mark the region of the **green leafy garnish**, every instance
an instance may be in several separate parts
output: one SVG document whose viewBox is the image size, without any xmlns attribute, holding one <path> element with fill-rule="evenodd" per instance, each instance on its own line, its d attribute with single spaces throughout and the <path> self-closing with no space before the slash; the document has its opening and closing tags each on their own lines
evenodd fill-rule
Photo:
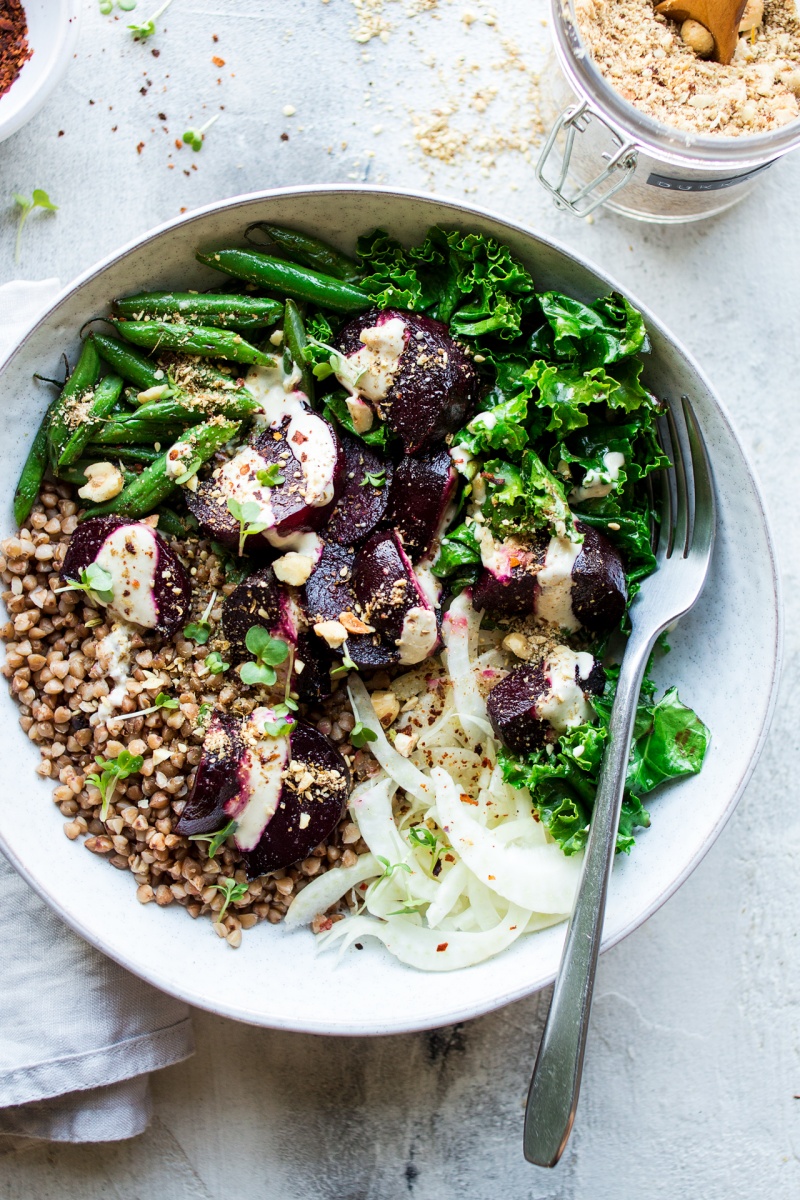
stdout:
<svg viewBox="0 0 800 1200">
<path fill-rule="evenodd" d="M 189 145 L 196 153 L 201 150 L 207 130 L 219 119 L 222 113 L 218 113 L 213 116 L 199 128 L 190 128 L 185 131 L 182 139 L 185 145 Z"/>
<path fill-rule="evenodd" d="M 58 208 L 50 199 L 47 193 L 41 189 L 34 189 L 30 200 L 19 193 L 14 193 L 13 198 L 16 204 L 20 209 L 20 214 L 18 222 L 15 246 L 15 261 L 19 263 L 22 233 L 27 220 L 31 212 L 36 208 L 40 208 L 48 212 L 56 212 Z"/>
<path fill-rule="evenodd" d="M 454 528 L 442 539 L 438 555 L 433 564 L 431 570 L 436 577 L 447 581 L 448 587 L 453 594 L 457 594 L 476 582 L 482 568 L 481 550 L 474 532 L 474 526 L 464 523 Z"/>
<path fill-rule="evenodd" d="M 207 655 L 204 661 L 211 674 L 219 674 L 224 672 L 230 667 L 230 663 L 223 661 L 221 654 L 216 650 Z"/>
<path fill-rule="evenodd" d="M 239 534 L 238 553 L 241 557 L 244 553 L 244 545 L 246 538 L 262 532 L 268 528 L 268 523 L 261 520 L 263 508 L 257 501 L 247 501 L 243 503 L 231 497 L 227 501 L 227 507 L 232 516 L 238 521 L 240 526 Z"/>
<path fill-rule="evenodd" d="M 165 0 L 165 2 L 154 12 L 150 18 L 140 24 L 129 24 L 128 28 L 137 40 L 145 40 L 155 34 L 156 30 L 156 22 L 166 10 L 169 6 L 172 0 Z M 123 7 L 122 2 L 119 7 Z"/>
<path fill-rule="evenodd" d="M 155 699 L 154 703 L 148 707 L 129 714 L 120 714 L 119 719 L 129 720 L 136 717 L 145 716 L 153 713 L 163 708 L 176 711 L 179 707 L 179 700 L 163 692 L 159 692 Z"/>
<path fill-rule="evenodd" d="M 109 805 L 118 782 L 127 778 L 132 774 L 139 772 L 143 764 L 143 758 L 140 754 L 135 756 L 123 749 L 115 759 L 105 760 L 100 756 L 95 756 L 95 762 L 101 769 L 100 773 L 94 773 L 87 776 L 87 781 L 97 787 L 101 796 L 101 807 L 100 820 L 105 821 L 108 811 Z"/>
<path fill-rule="evenodd" d="M 445 847 L 443 839 L 436 833 L 424 825 L 409 827 L 409 840 L 413 846 L 426 850 L 432 855 L 431 869 L 434 869 Z"/>
<path fill-rule="evenodd" d="M 80 577 L 78 581 L 70 579 L 66 586 L 56 589 L 56 594 L 73 590 L 84 591 L 92 602 L 104 605 L 110 604 L 113 599 L 113 579 L 111 574 L 95 562 L 80 571 Z"/>
<path fill-rule="evenodd" d="M 216 922 L 222 922 L 230 904 L 237 902 L 247 894 L 248 888 L 248 883 L 237 883 L 233 878 L 220 877 L 220 882 L 210 885 L 223 894 L 224 900 L 223 904 L 216 918 Z"/>
<path fill-rule="evenodd" d="M 243 683 L 250 685 L 260 684 L 266 686 L 273 686 L 277 679 L 277 673 L 274 668 L 286 660 L 289 654 L 289 646 L 284 640 L 272 637 L 262 626 L 251 626 L 247 632 L 245 640 L 246 647 L 254 656 L 254 661 L 247 662 L 241 667 L 240 676 Z"/>
<path fill-rule="evenodd" d="M 343 648 L 343 659 L 342 664 L 331 669 L 330 674 L 331 679 L 338 678 L 352 670 L 358 670 L 357 666 L 350 657 L 347 651 L 347 642 L 345 641 Z"/>
<path fill-rule="evenodd" d="M 281 474 L 281 470 L 279 464 L 270 464 L 266 469 L 260 470 L 256 473 L 256 477 L 259 483 L 263 486 L 273 488 L 285 482 L 285 476 Z"/>
<path fill-rule="evenodd" d="M 189 835 L 189 840 L 199 842 L 208 842 L 207 855 L 209 859 L 214 858 L 216 853 L 228 838 L 233 834 L 237 827 L 237 822 L 232 819 L 222 828 L 214 833 Z"/>
<path fill-rule="evenodd" d="M 197 723 L 200 728 L 204 727 L 208 720 L 213 710 L 213 704 L 209 702 L 203 702 L 198 709 Z"/>
<path fill-rule="evenodd" d="M 357 748 L 362 748 L 367 742 L 377 741 L 377 734 L 371 729 L 366 726 L 360 721 L 357 721 L 350 734 L 350 740 L 353 746 Z"/>
<path fill-rule="evenodd" d="M 375 857 L 382 865 L 382 872 L 377 882 L 382 882 L 391 878 L 395 871 L 401 870 L 409 874 L 412 874 L 412 868 L 407 864 L 399 862 L 391 864 L 389 860 L 379 855 Z"/>
<path fill-rule="evenodd" d="M 360 486 L 372 485 L 377 488 L 383 488 L 386 483 L 386 472 L 385 469 L 378 472 L 366 472 L 364 478 L 361 482 Z"/>
<path fill-rule="evenodd" d="M 186 626 L 183 631 L 184 637 L 194 641 L 201 645 L 205 645 L 208 641 L 211 634 L 211 626 L 209 622 L 209 617 L 217 598 L 217 592 L 214 591 L 199 621 L 195 623 L 191 623 Z"/>
<path fill-rule="evenodd" d="M 283 736 L 287 736 L 296 728 L 297 722 L 284 713 L 282 716 L 286 719 L 274 720 L 268 720 L 264 726 L 264 732 L 267 736 L 275 738 Z"/>
</svg>

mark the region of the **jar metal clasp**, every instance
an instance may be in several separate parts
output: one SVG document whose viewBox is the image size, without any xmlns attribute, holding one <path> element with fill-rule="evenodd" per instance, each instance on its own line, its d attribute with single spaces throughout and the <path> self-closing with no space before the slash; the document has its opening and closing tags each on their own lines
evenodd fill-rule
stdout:
<svg viewBox="0 0 800 1200">
<path fill-rule="evenodd" d="M 557 206 L 581 217 L 587 216 L 627 184 L 636 168 L 638 153 L 637 143 L 625 140 L 603 115 L 585 101 L 566 108 L 557 119 L 540 154 L 536 169 L 536 178 L 552 195 Z M 596 120 L 608 130 L 617 148 L 615 152 L 602 152 L 601 157 L 605 162 L 603 169 L 591 180 L 569 197 L 564 190 L 567 180 L 576 135 L 585 133 L 592 120 Z M 545 177 L 545 167 L 555 147 L 557 138 L 562 131 L 566 133 L 558 177 L 553 181 Z M 611 186 L 603 188 L 604 183 L 613 179 Z"/>
</svg>

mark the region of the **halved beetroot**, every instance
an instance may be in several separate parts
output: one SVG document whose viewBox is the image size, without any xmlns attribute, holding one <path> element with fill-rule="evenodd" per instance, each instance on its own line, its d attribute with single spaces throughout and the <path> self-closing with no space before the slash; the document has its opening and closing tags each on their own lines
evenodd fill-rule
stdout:
<svg viewBox="0 0 800 1200">
<path fill-rule="evenodd" d="M 622 621 L 627 601 L 627 589 L 624 565 L 619 553 L 604 534 L 582 522 L 577 522 L 577 527 L 584 536 L 581 552 L 577 558 L 572 569 L 572 605 L 576 618 L 584 628 L 597 633 L 608 633 Z"/>
<path fill-rule="evenodd" d="M 345 480 L 343 489 L 325 530 L 325 538 L 344 546 L 356 545 L 364 540 L 381 522 L 386 512 L 393 478 L 393 466 L 363 442 L 345 433 L 340 434 L 345 457 Z M 382 481 L 378 483 L 371 482 L 369 476 Z"/>
<path fill-rule="evenodd" d="M 402 440 L 407 453 L 413 453 L 464 425 L 478 401 L 479 383 L 475 368 L 462 347 L 454 340 L 445 324 L 415 313 L 392 309 L 372 309 L 347 323 L 340 332 L 337 347 L 349 360 L 340 376 L 342 382 L 373 407 L 377 414 Z"/>
<path fill-rule="evenodd" d="M 482 573 L 473 589 L 473 605 L 476 610 L 482 610 L 493 618 L 531 615 L 534 611 L 539 586 L 536 575 L 544 563 L 549 540 L 546 534 L 524 543 L 514 538 L 501 542 L 495 542 Z"/>
<path fill-rule="evenodd" d="M 389 496 L 386 524 L 400 534 L 405 552 L 412 561 L 416 562 L 430 550 L 440 530 L 448 508 L 455 494 L 457 477 L 449 452 L 445 448 L 420 457 L 405 456 L 395 469 Z"/>
<path fill-rule="evenodd" d="M 239 523 L 228 510 L 228 500 L 232 498 L 241 503 L 256 503 L 261 507 L 257 523 L 267 526 L 263 532 L 248 537 L 245 548 L 249 551 L 279 546 L 288 534 L 322 529 L 331 514 L 344 483 L 345 459 L 339 438 L 332 425 L 296 398 L 294 405 L 278 427 L 263 432 L 231 459 L 216 468 L 210 477 L 199 484 L 196 492 L 186 491 L 187 504 L 205 532 L 236 552 L 239 544 Z M 270 470 L 281 481 L 269 486 L 258 479 L 259 473 Z"/>
<path fill-rule="evenodd" d="M 433 654 L 440 640 L 436 612 L 420 586 L 397 533 L 388 531 L 373 534 L 356 556 L 352 574 L 353 590 L 358 603 L 357 614 L 363 621 L 374 628 L 386 647 L 395 649 L 397 663 L 413 666 Z"/>
<path fill-rule="evenodd" d="M 487 701 L 487 710 L 494 731 L 509 749 L 518 754 L 527 754 L 553 741 L 568 729 L 592 721 L 595 714 L 587 698 L 592 694 L 599 694 L 603 689 L 605 674 L 599 663 L 589 653 L 577 653 L 566 647 L 557 647 L 544 659 L 523 664 L 513 670 L 490 691 Z"/>
<path fill-rule="evenodd" d="M 169 637 L 188 619 L 192 595 L 191 582 L 183 566 L 166 542 L 150 524 L 110 515 L 83 520 L 72 534 L 61 573 L 64 583 L 81 581 L 81 572 L 95 562 L 111 575 L 113 598 L 106 606 L 110 613 L 126 621 Z"/>
<path fill-rule="evenodd" d="M 308 620 L 311 625 L 329 621 L 339 621 L 343 613 L 357 614 L 358 603 L 352 584 L 352 575 L 355 559 L 354 552 L 340 545 L 326 545 L 316 566 L 305 586 L 305 603 Z M 366 634 L 349 634 L 345 648 L 352 661 L 364 668 L 388 666 L 398 660 L 397 647 L 385 643 L 378 633 Z M 345 647 L 338 647 L 334 652 L 343 657 Z M 317 641 L 327 646 L 323 639 L 315 636 Z"/>
<path fill-rule="evenodd" d="M 305 857 L 332 832 L 342 813 L 349 792 L 350 778 L 346 762 L 332 744 L 312 726 L 299 720 L 290 732 L 273 736 L 267 731 L 286 723 L 286 718 L 276 718 L 272 708 L 258 708 L 242 721 L 216 709 L 209 723 L 193 788 L 175 831 L 181 835 L 212 832 L 235 820 L 234 843 L 244 858 L 249 878 L 288 866 Z"/>
<path fill-rule="evenodd" d="M 275 576 L 270 565 L 255 572 L 240 584 L 223 603 L 222 622 L 223 633 L 230 643 L 229 653 L 232 663 L 237 664 L 253 659 L 246 645 L 247 631 L 254 626 L 264 627 L 273 637 L 286 641 L 292 647 L 303 666 L 293 673 L 292 688 L 304 702 L 315 702 L 330 694 L 329 666 L 332 660 L 326 646 L 307 634 L 305 616 L 294 596 Z"/>
</svg>

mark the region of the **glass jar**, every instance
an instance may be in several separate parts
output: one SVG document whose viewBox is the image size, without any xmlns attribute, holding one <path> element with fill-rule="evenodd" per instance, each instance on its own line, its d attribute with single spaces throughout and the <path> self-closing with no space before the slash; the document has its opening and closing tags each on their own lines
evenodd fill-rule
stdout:
<svg viewBox="0 0 800 1200">
<path fill-rule="evenodd" d="M 574 0 L 551 0 L 551 17 L 556 53 L 542 80 L 543 99 L 558 111 L 535 170 L 539 181 L 552 194 L 558 206 L 583 217 L 601 205 L 636 220 L 663 223 L 680 223 L 716 215 L 740 201 L 755 185 L 759 176 L 783 155 L 800 143 L 800 120 L 770 132 L 736 137 L 703 135 L 671 128 L 640 112 L 612 87 L 598 70 L 580 36 L 575 15 Z"/>
</svg>

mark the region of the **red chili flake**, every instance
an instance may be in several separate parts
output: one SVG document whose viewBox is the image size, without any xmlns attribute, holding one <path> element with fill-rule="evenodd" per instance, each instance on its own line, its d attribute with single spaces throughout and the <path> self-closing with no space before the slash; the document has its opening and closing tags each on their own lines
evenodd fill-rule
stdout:
<svg viewBox="0 0 800 1200">
<path fill-rule="evenodd" d="M 513 925 L 509 927 L 509 931 L 513 931 L 517 929 L 517 925 Z"/>
<path fill-rule="evenodd" d="M 182 149 L 183 145 L 183 143 L 181 139 L 175 139 L 175 143 L 174 141 L 175 146 L 178 150 Z"/>
<path fill-rule="evenodd" d="M 0 94 L 7 92 L 17 78 L 25 62 L 31 57 L 32 51 L 29 47 L 27 39 L 28 30 L 26 16 L 20 0 L 6 0 L 4 7 L 4 14 L 0 19 Z"/>
<path fill-rule="evenodd" d="M 212 57 L 212 63 L 219 68 L 223 67 L 225 64 L 225 60 L 219 56 L 216 55 Z"/>
<path fill-rule="evenodd" d="M 212 34 L 212 39 L 214 43 L 218 43 L 219 39 L 218 35 L 214 34 Z"/>
<path fill-rule="evenodd" d="M 158 58 L 160 55 L 160 50 L 154 47 L 151 51 L 153 57 Z"/>
<path fill-rule="evenodd" d="M 60 130 L 59 129 L 57 137 L 62 137 L 65 135 L 65 131 L 64 130 Z"/>
<path fill-rule="evenodd" d="M 166 114 L 162 112 L 158 112 L 158 119 L 163 122 L 166 122 L 168 118 Z"/>
<path fill-rule="evenodd" d="M 288 142 L 289 138 L 289 134 L 285 132 L 283 132 L 280 136 L 280 140 L 284 142 Z"/>
<path fill-rule="evenodd" d="M 487 876 L 488 880 L 493 880 L 493 882 L 496 878 L 495 876 L 490 874 L 490 875 Z"/>
<path fill-rule="evenodd" d="M 136 148 L 138 154 L 141 154 L 145 146 L 145 142 L 139 142 Z"/>
<path fill-rule="evenodd" d="M 449 943 L 445 942 L 437 945 L 437 952 L 441 952 L 446 951 Z"/>
<path fill-rule="evenodd" d="M 461 793 L 460 797 L 461 803 L 466 803 L 477 806 L 478 804 L 478 800 L 472 798 L 465 793 Z"/>
<path fill-rule="evenodd" d="M 179 213 L 184 213 L 187 211 L 187 207 L 182 205 L 179 211 L 181 212 Z"/>
</svg>

